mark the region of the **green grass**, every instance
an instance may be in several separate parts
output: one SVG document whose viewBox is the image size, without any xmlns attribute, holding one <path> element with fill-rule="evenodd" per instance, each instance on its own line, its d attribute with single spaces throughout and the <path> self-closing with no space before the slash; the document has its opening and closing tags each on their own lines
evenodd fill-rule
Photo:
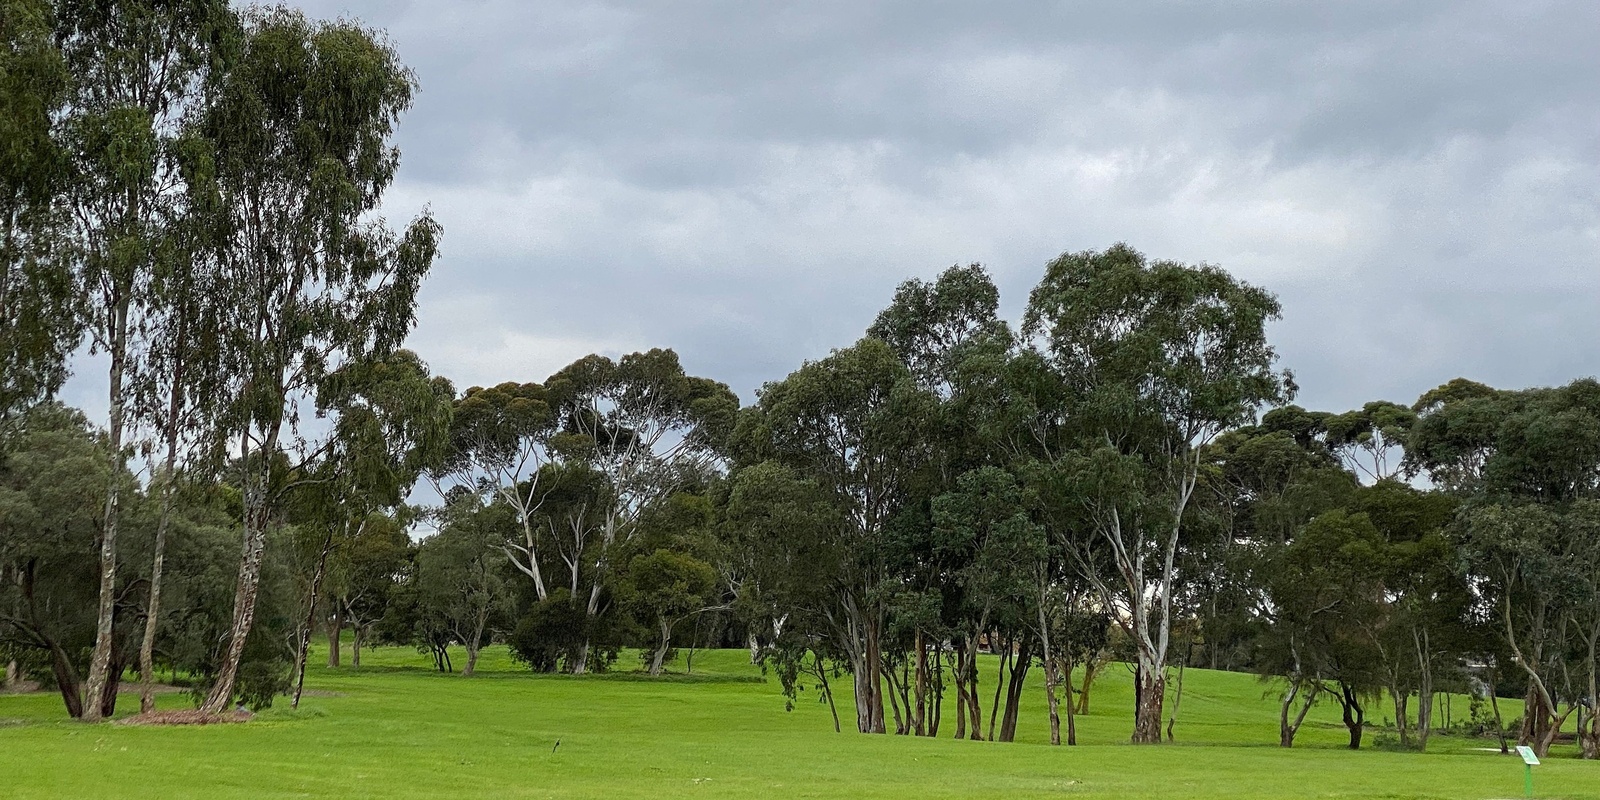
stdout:
<svg viewBox="0 0 1600 800">
<path fill-rule="evenodd" d="M 0 797 L 342 797 L 650 798 L 672 797 L 845 797 L 1392 798 L 1488 798 L 1522 796 L 1522 768 L 1516 759 L 1475 751 L 1493 741 L 1435 737 L 1427 754 L 1343 750 L 1344 731 L 1331 704 L 1317 709 L 1292 750 L 1277 748 L 1275 706 L 1269 687 L 1246 675 L 1190 670 L 1186 676 L 1176 744 L 1148 747 L 1125 745 L 1131 726 L 1131 680 L 1125 668 L 1113 665 L 1094 686 L 1092 714 L 1080 718 L 1080 748 L 1048 747 L 1042 688 L 1030 686 L 1016 744 L 953 741 L 953 702 L 939 740 L 833 733 L 827 709 L 808 691 L 789 713 L 776 684 L 750 681 L 757 673 L 741 651 L 698 652 L 693 675 L 641 681 L 632 675 L 577 678 L 529 675 L 497 648 L 486 654 L 474 679 L 432 673 L 425 658 L 405 649 L 368 650 L 362 670 L 313 668 L 300 713 L 274 708 L 246 724 L 182 728 L 92 726 L 64 720 L 57 696 L 0 696 Z M 1600 764 L 1576 761 L 1566 749 L 1535 770 L 1538 797 L 1600 798 Z M 186 707 L 186 695 L 163 695 L 162 707 Z M 839 712 L 849 725 L 849 697 L 843 696 Z"/>
</svg>

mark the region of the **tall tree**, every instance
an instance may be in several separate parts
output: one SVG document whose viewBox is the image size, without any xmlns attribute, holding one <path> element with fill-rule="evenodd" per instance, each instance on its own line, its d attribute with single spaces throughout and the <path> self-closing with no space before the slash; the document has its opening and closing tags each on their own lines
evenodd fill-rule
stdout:
<svg viewBox="0 0 1600 800">
<path fill-rule="evenodd" d="M 383 524 L 397 510 L 423 471 L 442 457 L 449 424 L 453 391 L 447 380 L 432 376 L 420 358 L 410 351 L 400 349 L 387 357 L 352 362 L 331 373 L 319 388 L 317 403 L 319 415 L 331 416 L 335 424 L 322 454 L 297 490 L 309 512 L 302 525 L 316 532 L 317 548 L 306 600 L 307 618 L 298 643 L 294 706 L 298 704 L 311 631 L 331 554 L 361 537 L 369 523 Z"/>
<path fill-rule="evenodd" d="M 208 228 L 215 233 L 208 256 L 237 319 L 221 342 L 233 399 L 226 419 L 237 447 L 245 519 L 230 643 L 204 708 L 215 713 L 227 706 L 254 613 L 262 557 L 276 496 L 272 466 L 281 451 L 305 461 L 330 447 L 331 439 L 312 440 L 298 423 L 329 373 L 345 363 L 381 358 L 397 348 L 413 324 L 416 292 L 435 259 L 441 227 L 425 213 L 398 235 L 375 212 L 399 165 L 399 151 L 390 143 L 396 121 L 412 100 L 416 81 L 382 36 L 349 21 L 313 22 L 295 11 L 280 8 L 250 11 L 230 61 L 209 80 L 196 135 L 207 145 L 191 175 L 190 193 L 216 210 Z"/>
<path fill-rule="evenodd" d="M 1137 654 L 1139 704 L 1133 738 L 1137 742 L 1160 742 L 1178 554 L 1187 510 L 1197 484 L 1203 447 L 1223 432 L 1252 420 L 1259 406 L 1285 401 L 1293 387 L 1288 375 L 1275 371 L 1276 354 L 1266 341 L 1265 326 L 1280 313 L 1272 294 L 1237 280 L 1217 267 L 1151 260 L 1124 244 L 1102 252 L 1067 253 L 1052 262 L 1031 296 L 1023 326 L 1073 411 L 1068 437 L 1043 455 L 1068 473 L 1094 534 L 1077 542 L 1077 563 L 1132 638 Z"/>
<path fill-rule="evenodd" d="M 62 56 L 53 41 L 53 5 L 46 0 L 5 0 L 0 3 L 0 438 L 4 437 L 9 421 L 23 408 L 54 393 L 67 374 L 66 356 L 75 349 L 81 333 L 75 307 L 72 277 L 57 235 L 63 219 L 51 207 L 60 190 L 66 155 L 52 135 L 52 119 L 67 98 L 68 76 Z"/>
<path fill-rule="evenodd" d="M 891 579 L 885 541 L 891 521 L 906 505 L 913 473 L 929 456 L 923 428 L 935 398 L 916 384 L 909 370 L 883 341 L 867 338 L 822 360 L 805 365 L 782 381 L 767 385 L 755 413 L 741 417 L 742 437 L 764 439 L 763 450 L 816 486 L 837 510 L 839 524 L 826 534 L 843 553 L 839 572 L 828 577 L 835 603 L 821 609 L 850 665 L 854 680 L 858 731 L 865 733 L 886 732 L 881 676 L 887 613 L 885 591 Z"/>
<path fill-rule="evenodd" d="M 152 279 L 159 263 L 172 255 L 173 222 L 182 214 L 182 189 L 176 144 L 184 118 L 198 98 L 198 85 L 214 55 L 212 41 L 231 23 L 231 13 L 223 0 L 177 2 L 76 0 L 57 4 L 58 39 L 73 79 L 62 129 L 73 169 L 66 188 L 73 222 L 73 247 L 79 262 L 93 348 L 108 357 L 108 456 L 119 465 L 125 458 L 125 436 L 139 422 L 129 379 L 130 364 L 148 345 L 147 313 L 161 302 Z M 109 672 L 118 562 L 119 487 L 114 480 L 106 489 L 100 551 L 101 589 L 97 637 L 86 686 L 91 695 L 118 678 Z M 99 720 L 99 710 L 91 705 L 85 712 L 86 720 Z"/>
</svg>

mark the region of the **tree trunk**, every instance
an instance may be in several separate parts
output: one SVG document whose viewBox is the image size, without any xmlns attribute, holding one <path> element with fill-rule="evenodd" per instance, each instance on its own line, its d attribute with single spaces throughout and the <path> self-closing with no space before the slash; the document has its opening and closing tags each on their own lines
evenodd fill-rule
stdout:
<svg viewBox="0 0 1600 800">
<path fill-rule="evenodd" d="M 956 726 L 955 739 L 960 740 L 966 738 L 966 731 L 968 715 L 967 668 L 967 650 L 965 642 L 955 650 L 953 661 L 952 676 L 955 682 L 957 693 Z"/>
<path fill-rule="evenodd" d="M 1413 645 L 1418 667 L 1418 719 L 1417 724 L 1418 750 L 1425 752 L 1432 726 L 1433 677 L 1431 640 L 1427 630 L 1412 626 Z"/>
<path fill-rule="evenodd" d="M 335 602 L 326 631 L 329 649 L 327 660 L 329 668 L 337 668 L 341 667 L 342 645 L 342 634 L 344 625 L 342 604 Z"/>
<path fill-rule="evenodd" d="M 1003 713 L 999 740 L 1003 742 L 1013 742 L 1020 709 L 1020 704 L 1025 686 L 1026 676 L 1031 666 L 1033 641 L 1031 637 L 1024 636 L 1018 646 L 1018 652 L 1012 662 L 1007 687 L 1005 709 Z"/>
<path fill-rule="evenodd" d="M 1085 675 L 1082 688 L 1078 695 L 1076 713 L 1087 716 L 1090 712 L 1090 692 L 1092 684 L 1103 662 L 1096 658 L 1091 658 L 1085 662 Z"/>
<path fill-rule="evenodd" d="M 324 539 L 314 571 L 308 594 L 306 619 L 297 644 L 297 662 L 295 666 L 295 684 L 290 708 L 297 709 L 302 695 L 310 644 L 316 619 L 317 601 L 320 595 L 321 583 L 325 574 L 326 562 L 332 548 L 332 534 L 330 530 Z M 333 655 L 338 653 L 338 644 L 334 634 L 330 630 L 330 666 L 338 666 Z M 336 603 L 335 618 L 338 614 Z"/>
<path fill-rule="evenodd" d="M 1349 736 L 1348 748 L 1354 750 L 1359 749 L 1362 742 L 1364 726 L 1364 711 L 1353 687 L 1341 681 L 1340 686 L 1342 713 L 1342 720 L 1347 729 Z"/>
<path fill-rule="evenodd" d="M 916 653 L 915 686 L 913 721 L 913 731 L 916 736 L 927 736 L 926 717 L 928 697 L 928 669 L 927 648 L 924 633 L 920 627 L 916 631 L 914 648 Z"/>
<path fill-rule="evenodd" d="M 52 674 L 70 717 L 76 719 L 82 719 L 85 712 L 80 680 L 65 651 L 57 644 L 52 641 L 50 645 Z"/>
<path fill-rule="evenodd" d="M 140 713 L 148 713 L 154 709 L 154 674 L 153 655 L 155 640 L 158 632 L 165 549 L 174 501 L 175 487 L 176 437 L 169 435 L 161 496 L 161 504 L 153 548 L 152 568 L 146 612 L 145 628 L 139 655 L 141 681 L 140 696 Z"/>
<path fill-rule="evenodd" d="M 657 645 L 655 649 L 649 670 L 650 675 L 657 676 L 661 674 L 665 658 L 670 645 L 671 633 L 671 627 L 665 619 L 659 619 L 658 624 L 659 636 Z"/>
<path fill-rule="evenodd" d="M 1043 665 L 1045 670 L 1045 686 L 1046 690 L 1050 740 L 1051 745 L 1057 746 L 1061 745 L 1060 728 L 1060 719 L 1056 692 L 1058 687 L 1057 662 L 1051 648 L 1050 635 L 1050 627 L 1045 609 L 1045 589 L 1041 580 L 1039 595 L 1039 601 L 1036 605 Z"/>
<path fill-rule="evenodd" d="M 1509 754 L 1509 747 L 1501 714 L 1498 704 L 1495 672 L 1492 668 L 1489 672 L 1488 691 L 1495 722 L 1496 732 L 1501 754 Z"/>
<path fill-rule="evenodd" d="M 1181 707 L 1181 702 L 1183 695 L 1184 675 L 1187 662 L 1193 657 L 1193 643 L 1191 637 L 1184 659 L 1179 664 L 1174 702 L 1166 725 L 1166 738 L 1169 743 L 1175 740 L 1174 728 L 1177 717 Z"/>
<path fill-rule="evenodd" d="M 835 701 L 831 691 L 831 686 L 827 678 L 827 668 L 818 652 L 813 651 L 813 658 L 823 694 L 827 701 L 832 718 L 836 733 L 841 733 L 842 729 Z"/>
<path fill-rule="evenodd" d="M 747 641 L 750 663 L 752 665 L 760 664 L 761 648 L 756 634 L 753 631 L 748 634 Z"/>
<path fill-rule="evenodd" d="M 98 705 L 101 719 L 109 719 L 114 715 L 120 689 L 120 678 L 126 666 L 125 661 L 121 653 L 113 646 L 112 655 L 108 665 L 108 674 L 109 678 L 102 688 Z M 86 703 L 94 697 L 90 695 L 86 699 Z"/>
<path fill-rule="evenodd" d="M 3 688 L 10 690 L 16 688 L 20 681 L 20 670 L 18 662 L 14 659 L 7 660 L 7 662 L 4 674 L 4 679 Z"/>
<path fill-rule="evenodd" d="M 99 598 L 96 622 L 96 634 L 85 691 L 89 698 L 103 697 L 107 685 L 117 683 L 121 677 L 110 673 L 113 644 L 117 567 L 117 541 L 120 512 L 120 480 L 123 463 L 122 445 L 124 422 L 123 376 L 125 371 L 128 301 L 125 295 L 114 309 L 112 339 L 110 346 L 108 447 L 110 463 L 100 546 Z M 83 720 L 91 722 L 100 721 L 104 716 L 99 703 L 89 702 L 84 711 Z"/>
<path fill-rule="evenodd" d="M 465 647 L 467 656 L 467 660 L 461 675 L 464 677 L 471 677 L 474 673 L 480 650 L 478 642 L 474 640 L 466 643 Z"/>
<path fill-rule="evenodd" d="M 1409 699 L 1409 694 L 1398 687 L 1397 683 L 1391 683 L 1390 692 L 1395 711 L 1395 720 L 1400 743 L 1403 748 L 1409 748 L 1410 744 L 1409 713 L 1408 705 Z"/>
<path fill-rule="evenodd" d="M 276 439 L 274 435 L 261 450 L 262 460 L 261 472 L 252 477 L 253 486 L 247 488 L 244 532 L 233 614 L 228 643 L 217 678 L 201 708 L 211 714 L 221 714 L 227 709 L 232 697 L 245 644 L 253 624 L 269 515 L 267 492 L 270 478 L 267 456 L 274 451 Z"/>
<path fill-rule="evenodd" d="M 854 685 L 855 689 L 858 731 L 864 733 L 886 733 L 880 672 L 882 665 L 878 625 L 872 614 L 867 614 L 861 625 L 863 641 L 861 662 L 854 670 Z"/>
<path fill-rule="evenodd" d="M 359 669 L 361 665 L 361 652 L 364 639 L 365 625 L 355 625 L 352 631 L 353 635 L 352 640 L 352 668 Z"/>
<path fill-rule="evenodd" d="M 996 741 L 996 727 L 997 717 L 1001 707 L 1000 701 L 1005 683 L 1005 675 L 1009 661 L 1012 657 L 1012 652 L 1008 642 L 1004 652 L 999 659 L 997 666 L 997 677 L 994 695 L 989 716 L 988 733 L 988 741 Z M 992 643 L 998 641 L 998 636 L 991 639 Z"/>
<path fill-rule="evenodd" d="M 1063 679 L 1065 687 L 1065 694 L 1067 714 L 1067 746 L 1076 746 L 1076 729 L 1075 718 L 1076 714 L 1075 707 L 1076 703 L 1072 695 L 1073 690 L 1072 683 L 1072 675 L 1074 668 L 1072 661 L 1065 661 Z"/>
<path fill-rule="evenodd" d="M 1285 695 L 1280 705 L 1280 747 L 1291 748 L 1298 730 L 1312 707 L 1321 688 L 1320 684 L 1314 681 L 1291 682 L 1290 691 Z M 1304 698 L 1300 707 L 1293 720 L 1290 720 L 1289 714 L 1305 682 L 1309 683 L 1310 687 Z"/>
<path fill-rule="evenodd" d="M 1140 744 L 1158 743 L 1162 742 L 1162 721 L 1166 680 L 1162 665 L 1151 663 L 1145 663 L 1146 657 L 1141 655 L 1141 667 L 1137 677 L 1138 703 L 1135 721 L 1135 728 L 1132 741 Z"/>
<path fill-rule="evenodd" d="M 944 688 L 943 676 L 944 672 L 944 664 L 939 652 L 943 646 L 939 644 L 934 644 L 934 652 L 931 663 L 932 696 L 928 716 L 929 722 L 927 732 L 927 737 L 937 737 L 940 726 Z"/>
</svg>

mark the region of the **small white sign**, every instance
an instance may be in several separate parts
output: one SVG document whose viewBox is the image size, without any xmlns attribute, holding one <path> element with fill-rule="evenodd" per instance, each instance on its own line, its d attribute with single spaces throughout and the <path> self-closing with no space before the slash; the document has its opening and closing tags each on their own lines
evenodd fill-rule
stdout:
<svg viewBox="0 0 1600 800">
<path fill-rule="evenodd" d="M 1539 760 L 1530 746 L 1517 746 L 1516 749 L 1519 754 L 1527 765 L 1531 766 L 1540 764 Z"/>
</svg>

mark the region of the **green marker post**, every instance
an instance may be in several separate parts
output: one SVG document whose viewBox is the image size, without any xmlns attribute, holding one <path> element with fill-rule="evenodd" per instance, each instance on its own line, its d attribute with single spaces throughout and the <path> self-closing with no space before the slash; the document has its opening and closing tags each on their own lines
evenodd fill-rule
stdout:
<svg viewBox="0 0 1600 800">
<path fill-rule="evenodd" d="M 1540 763 L 1532 748 L 1527 746 L 1517 746 L 1516 750 L 1523 760 L 1525 768 L 1525 796 L 1529 798 L 1533 797 L 1532 767 Z"/>
</svg>

